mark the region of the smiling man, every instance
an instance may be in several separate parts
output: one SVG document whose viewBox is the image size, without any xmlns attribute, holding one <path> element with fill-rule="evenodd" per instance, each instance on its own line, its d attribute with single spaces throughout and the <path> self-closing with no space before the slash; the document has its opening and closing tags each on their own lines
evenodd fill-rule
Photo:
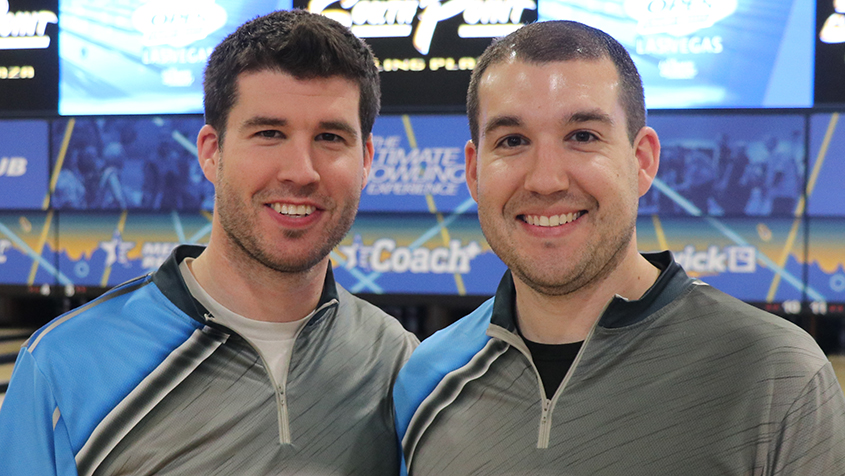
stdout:
<svg viewBox="0 0 845 476">
<path fill-rule="evenodd" d="M 845 400 L 829 362 L 809 335 L 787 321 L 758 310 L 688 277 L 669 253 L 639 254 L 635 234 L 638 198 L 649 190 L 658 169 L 660 146 L 656 132 L 647 126 L 641 78 L 624 47 L 603 32 L 575 22 L 544 22 L 528 25 L 488 47 L 472 74 L 467 105 L 472 140 L 466 145 L 466 177 L 486 240 L 508 267 L 493 300 L 421 344 L 400 373 L 394 390 L 397 430 L 404 449 L 404 471 L 415 476 L 540 475 L 845 475 Z"/>
<path fill-rule="evenodd" d="M 21 350 L 0 415 L 0 475 L 37 475 L 184 474 L 209 475 L 390 475 L 399 473 L 391 393 L 394 377 L 418 341 L 394 319 L 335 285 L 328 255 L 351 227 L 373 157 L 372 127 L 379 108 L 378 73 L 370 49 L 337 22 L 302 11 L 274 13 L 246 23 L 214 49 L 205 73 L 205 125 L 198 134 L 197 145 L 201 168 L 217 190 L 209 246 L 179 246 L 159 270 L 115 288 L 99 299 L 53 321 L 34 335 Z"/>
</svg>

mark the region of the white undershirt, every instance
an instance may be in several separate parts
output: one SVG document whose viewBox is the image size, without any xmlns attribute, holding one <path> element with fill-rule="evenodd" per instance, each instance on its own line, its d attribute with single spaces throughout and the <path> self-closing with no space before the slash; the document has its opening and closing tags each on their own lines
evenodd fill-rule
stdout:
<svg viewBox="0 0 845 476">
<path fill-rule="evenodd" d="M 306 324 L 315 311 L 298 320 L 290 322 L 270 322 L 260 321 L 242 316 L 226 308 L 207 293 L 197 281 L 189 267 L 194 258 L 185 258 L 179 267 L 184 280 L 191 294 L 210 312 L 212 321 L 223 325 L 236 332 L 257 348 L 263 357 L 278 385 L 284 386 L 286 373 L 295 338 L 300 328 Z"/>
</svg>

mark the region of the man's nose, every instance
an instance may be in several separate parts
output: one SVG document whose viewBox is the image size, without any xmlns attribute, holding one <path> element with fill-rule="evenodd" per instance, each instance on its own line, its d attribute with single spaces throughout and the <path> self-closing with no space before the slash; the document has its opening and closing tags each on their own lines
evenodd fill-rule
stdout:
<svg viewBox="0 0 845 476">
<path fill-rule="evenodd" d="M 308 140 L 293 140 L 283 152 L 283 156 L 279 158 L 280 162 L 277 177 L 280 182 L 290 182 L 299 185 L 306 185 L 320 181 L 320 175 L 317 169 L 317 165 L 318 158 L 313 150 L 312 141 Z"/>
<path fill-rule="evenodd" d="M 567 154 L 562 145 L 555 144 L 550 141 L 538 141 L 532 151 L 532 156 L 527 163 L 524 185 L 526 190 L 543 195 L 549 195 L 559 192 L 569 190 L 570 182 Z"/>
</svg>

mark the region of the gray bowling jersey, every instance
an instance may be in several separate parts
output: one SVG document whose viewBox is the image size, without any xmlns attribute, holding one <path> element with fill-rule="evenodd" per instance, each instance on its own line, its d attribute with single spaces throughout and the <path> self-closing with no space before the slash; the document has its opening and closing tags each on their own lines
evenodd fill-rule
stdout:
<svg viewBox="0 0 845 476">
<path fill-rule="evenodd" d="M 508 272 L 494 297 L 471 314 L 423 342 L 400 373 L 394 391 L 397 430 L 403 444 L 405 473 L 417 476 L 569 475 L 573 476 L 764 475 L 845 476 L 845 399 L 831 366 L 810 335 L 784 319 L 765 313 L 687 276 L 668 252 L 645 256 L 663 270 L 659 279 L 639 301 L 613 300 L 605 310 L 552 399 L 547 398 L 527 348 L 515 330 L 513 281 Z"/>
<path fill-rule="evenodd" d="M 201 475 L 366 476 L 399 474 L 400 458 L 394 427 L 391 391 L 396 375 L 418 341 L 396 319 L 336 286 L 329 267 L 317 312 L 300 331 L 294 343 L 288 372 L 283 381 L 277 381 L 265 368 L 261 355 L 242 337 L 211 322 L 187 290 L 177 265 L 187 256 L 197 257 L 203 248 L 180 245 L 158 271 L 117 288 L 40 329 L 22 349 L 0 415 L 0 473 L 4 476 L 56 475 L 67 476 L 106 475 Z"/>
</svg>

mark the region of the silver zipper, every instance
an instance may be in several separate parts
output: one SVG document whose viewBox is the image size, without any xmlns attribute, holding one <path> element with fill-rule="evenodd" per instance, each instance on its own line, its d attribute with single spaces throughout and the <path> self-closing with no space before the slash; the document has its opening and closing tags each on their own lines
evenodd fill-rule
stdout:
<svg viewBox="0 0 845 476">
<path fill-rule="evenodd" d="M 547 398 L 540 374 L 531 357 L 528 348 L 518 336 L 498 326 L 489 329 L 488 335 L 498 338 L 515 347 L 526 357 L 537 378 L 539 391 L 541 399 L 541 412 L 538 431 L 537 449 L 546 449 L 549 445 L 553 411 L 557 401 L 569 382 L 584 353 L 587 346 L 592 337 L 600 319 L 612 301 L 610 299 L 606 304 L 591 327 L 579 351 L 561 383 L 550 400 Z"/>
<path fill-rule="evenodd" d="M 330 306 L 339 303 L 335 298 L 316 309 L 307 317 L 307 321 L 299 328 L 293 339 L 294 344 L 287 359 L 283 376 L 285 381 L 281 385 L 277 383 L 264 356 L 258 348 L 247 338 L 235 332 L 230 330 L 233 334 L 239 335 L 259 356 L 263 364 L 266 373 L 274 389 L 277 406 L 277 414 L 279 430 L 280 444 L 285 445 L 293 443 L 290 428 L 288 407 L 286 397 L 286 380 L 296 341 L 308 323 L 316 314 Z M 214 317 L 207 313 L 204 317 L 209 320 L 214 321 Z"/>
</svg>

